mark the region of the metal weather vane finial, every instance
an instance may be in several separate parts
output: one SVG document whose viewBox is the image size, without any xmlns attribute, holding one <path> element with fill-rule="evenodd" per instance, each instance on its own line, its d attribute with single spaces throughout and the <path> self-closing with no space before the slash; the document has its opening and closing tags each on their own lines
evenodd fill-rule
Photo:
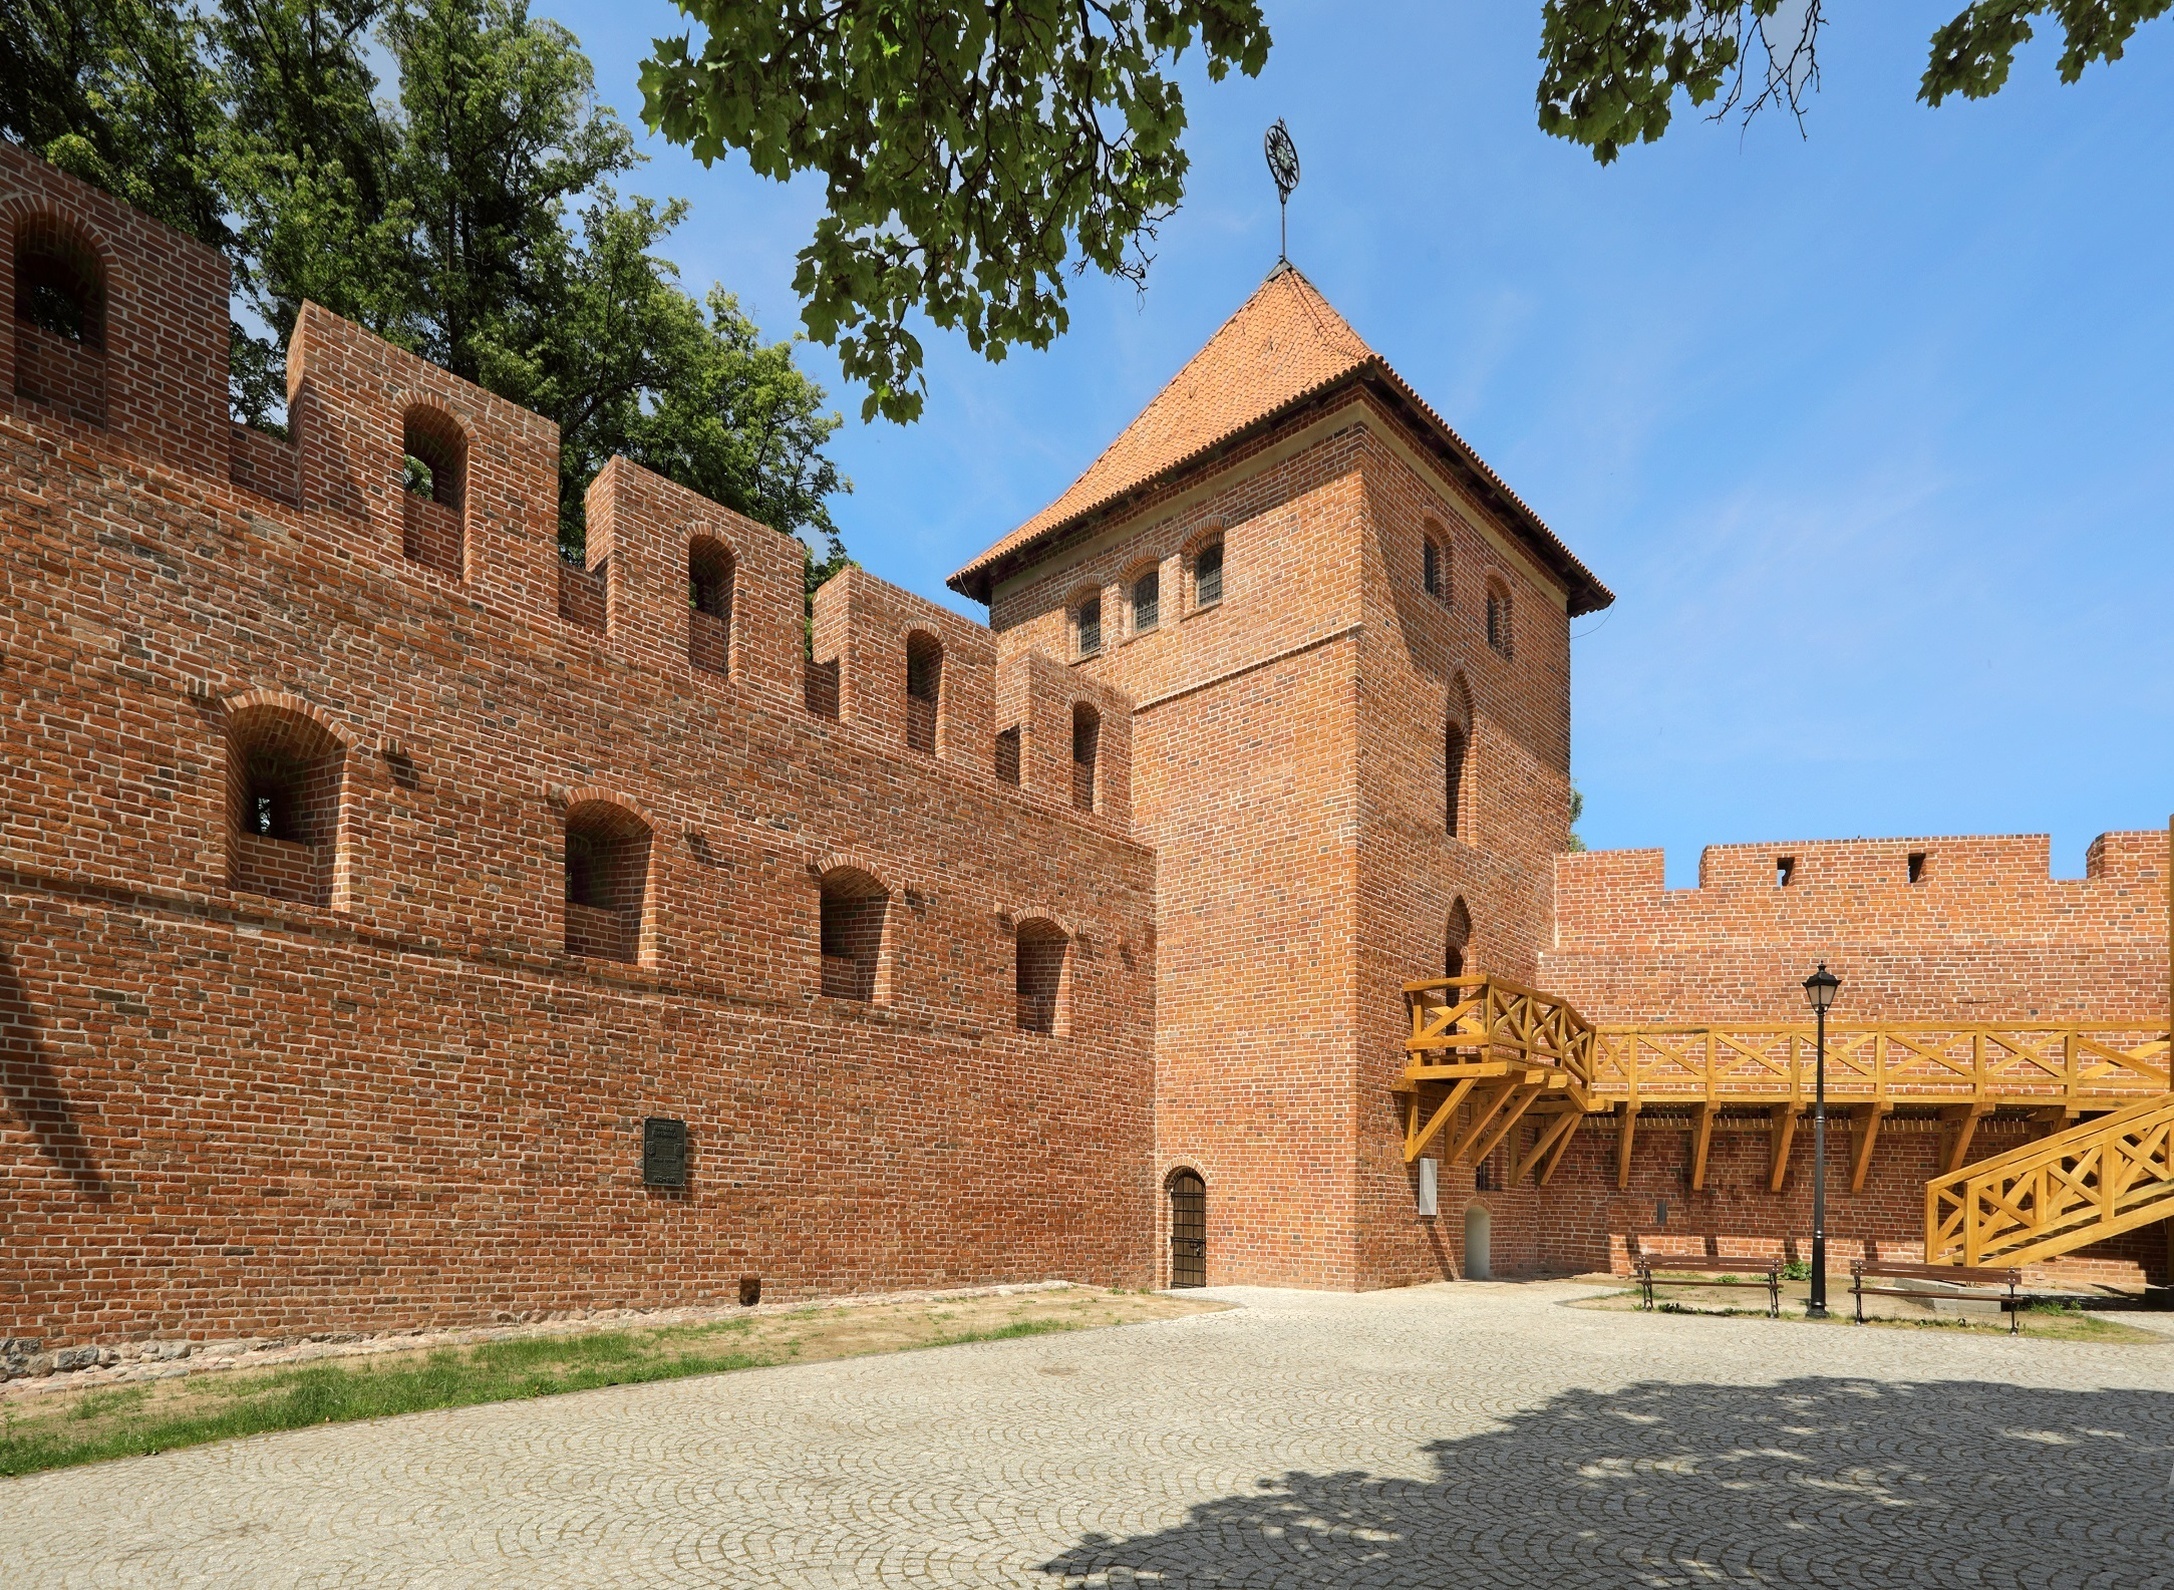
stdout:
<svg viewBox="0 0 2174 1590">
<path fill-rule="evenodd" d="M 1264 138 L 1264 152 L 1272 179 L 1278 191 L 1281 216 L 1281 244 L 1279 250 L 1279 263 L 1288 263 L 1287 203 L 1290 193 L 1298 186 L 1300 179 L 1300 165 L 1295 145 L 1283 120 L 1279 117 L 1267 131 Z"/>
</svg>

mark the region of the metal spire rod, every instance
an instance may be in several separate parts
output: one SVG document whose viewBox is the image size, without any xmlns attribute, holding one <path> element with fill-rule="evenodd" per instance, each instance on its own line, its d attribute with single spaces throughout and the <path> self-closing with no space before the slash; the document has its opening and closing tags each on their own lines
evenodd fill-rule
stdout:
<svg viewBox="0 0 2174 1590">
<path fill-rule="evenodd" d="M 1288 264 L 1288 197 L 1300 181 L 1300 165 L 1295 145 L 1283 120 L 1279 117 L 1264 135 L 1264 152 L 1272 179 L 1278 191 L 1280 220 L 1279 264 Z"/>
</svg>

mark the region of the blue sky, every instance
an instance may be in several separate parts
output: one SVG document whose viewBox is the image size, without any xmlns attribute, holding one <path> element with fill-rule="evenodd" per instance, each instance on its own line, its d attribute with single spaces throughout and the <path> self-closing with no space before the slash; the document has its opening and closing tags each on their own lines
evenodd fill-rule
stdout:
<svg viewBox="0 0 2174 1590">
<path fill-rule="evenodd" d="M 1707 842 L 2050 830 L 2057 875 L 2076 875 L 2097 832 L 2163 825 L 2174 808 L 2174 162 L 2174 18 L 2144 27 L 2127 59 L 2061 86 L 2046 38 L 2026 50 L 2010 87 L 1992 101 L 1929 110 L 1914 101 L 1928 35 L 1958 3 L 1834 7 L 1805 137 L 1779 116 L 1742 131 L 1681 113 L 1668 138 L 1603 168 L 1533 125 L 1539 0 L 1365 6 L 1269 0 L 1276 44 L 1263 77 L 1214 85 L 1188 72 L 1190 197 L 1162 231 L 1146 295 L 1095 277 L 1074 283 L 1069 336 L 994 366 L 932 332 L 927 413 L 916 426 L 865 425 L 824 349 L 805 358 L 849 418 L 833 449 L 857 491 L 834 505 L 854 556 L 879 575 L 983 618 L 943 577 L 1060 492 L 1259 281 L 1276 259 L 1276 204 L 1258 152 L 1264 125 L 1284 116 L 1305 162 L 1291 214 L 1292 259 L 1618 593 L 1616 607 L 1574 627 L 1574 767 L 1594 848 L 1666 845 L 1671 882 L 1690 885 Z M 798 325 L 790 275 L 820 206 L 820 185 L 762 182 L 741 161 L 707 170 L 648 139 L 652 160 L 626 187 L 694 201 L 670 251 L 693 289 L 725 282 L 773 336 Z M 551 0 L 596 62 L 600 94 L 638 128 L 636 71 L 652 37 L 687 28 L 661 0 Z"/>
</svg>

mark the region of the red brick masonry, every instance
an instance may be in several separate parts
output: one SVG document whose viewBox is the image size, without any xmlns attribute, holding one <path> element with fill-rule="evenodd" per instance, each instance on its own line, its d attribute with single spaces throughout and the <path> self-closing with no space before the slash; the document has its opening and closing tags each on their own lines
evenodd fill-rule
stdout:
<svg viewBox="0 0 2174 1590">
<path fill-rule="evenodd" d="M 1569 857 L 1569 617 L 1612 598 L 1294 272 L 1280 272 L 1173 383 L 1148 437 L 1113 446 L 1122 484 L 976 564 L 990 628 L 849 569 L 804 614 L 800 545 L 618 460 L 589 489 L 587 567 L 559 561 L 554 427 L 310 307 L 289 349 L 291 439 L 236 427 L 226 412 L 227 274 L 216 256 L 0 143 L 0 276 L 88 285 L 80 338 L 19 317 L 0 345 L 0 488 L 10 545 L 0 584 L 0 1335 L 69 1343 L 468 1324 L 532 1310 L 716 1302 L 759 1273 L 765 1297 L 1059 1278 L 1135 1286 L 1167 1278 L 1167 1183 L 1183 1170 L 1207 1182 L 1208 1280 L 1366 1288 L 1465 1273 L 1467 1213 L 1486 1211 L 1497 1273 L 1619 1262 L 1631 1236 L 1786 1245 L 1804 1233 L 1809 1132 L 1784 1195 L 1764 1191 L 1764 1131 L 1723 1121 L 1703 1194 L 1684 1186 L 1681 1138 L 1657 1112 L 1641 1120 L 1631 1188 L 1616 1192 L 1610 1129 L 1589 1124 L 1547 1192 L 1477 1190 L 1469 1167 L 1442 1174 L 1439 1217 L 1421 1216 L 1400 1147 L 1401 984 L 1451 957 L 1562 991 L 1598 1020 L 1794 1019 L 1796 982 L 1823 956 L 1845 977 L 1844 1015 L 2165 1018 L 2165 836 L 2107 835 L 2083 881 L 2049 880 L 2043 837 L 1735 847 L 1709 852 L 1700 890 L 1666 891 L 1657 852 Z M 1935 1137 L 1894 1119 L 1865 1194 L 1837 1200 L 1844 1241 L 1911 1249 Z M 644 1120 L 687 1123 L 687 1185 L 644 1183 Z M 2164 1248 L 2156 1231 L 2086 1262 L 2129 1277 Z M 2035 1128 L 1993 1120 L 1978 1145 L 1994 1153 Z M 429 466 L 428 497 L 403 488 L 407 456 Z"/>
<path fill-rule="evenodd" d="M 1127 834 L 1128 711 L 1111 693 L 1026 664 L 1000 672 L 988 631 L 853 570 L 823 589 L 814 631 L 843 680 L 835 720 L 806 706 L 799 544 L 617 462 L 590 492 L 593 564 L 606 572 L 595 626 L 562 616 L 552 427 L 310 308 L 290 350 L 296 442 L 231 431 L 223 386 L 227 280 L 215 257 L 0 145 L 0 275 L 24 218 L 55 215 L 99 253 L 107 287 L 103 426 L 33 396 L 0 365 L 8 557 L 0 567 L 0 1334 L 68 1341 L 459 1323 L 533 1309 L 727 1299 L 754 1272 L 769 1296 L 1062 1277 L 1135 1286 L 1152 1279 L 1152 855 Z M 421 409 L 465 443 L 463 490 L 416 561 L 401 477 L 404 421 Z M 881 894 L 870 1000 L 825 998 L 820 942 L 826 875 Z M 692 651 L 688 549 L 699 536 L 729 551 L 732 587 L 724 671 Z M 916 632 L 943 646 L 934 754 L 908 748 L 906 646 Z M 693 1168 L 684 1191 L 642 1185 L 642 1119 L 687 1120 Z M 1070 719 L 1075 700 L 1102 710 L 1100 810 L 1073 809 Z M 1020 923 L 1041 984 L 1062 955 L 1054 1032 L 1020 1030 L 1016 963 Z M 993 701 L 1014 698 L 1033 727 L 1016 785 L 995 777 Z M 251 830 L 291 794 L 291 838 Z M 568 848 L 586 874 L 595 901 L 574 903 Z"/>
</svg>

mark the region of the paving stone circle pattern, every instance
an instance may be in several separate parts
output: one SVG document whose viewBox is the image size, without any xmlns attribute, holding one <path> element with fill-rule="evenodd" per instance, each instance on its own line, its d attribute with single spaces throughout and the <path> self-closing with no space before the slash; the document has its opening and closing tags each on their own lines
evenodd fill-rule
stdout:
<svg viewBox="0 0 2174 1590">
<path fill-rule="evenodd" d="M 1205 1587 L 1750 1585 L 2144 1587 L 2174 1585 L 2174 1344 L 2096 1345 L 1922 1331 L 1602 1313 L 1561 1306 L 1589 1287 L 1468 1283 L 1356 1295 L 1230 1289 L 1233 1311 L 1147 1325 L 736 1374 L 306 1431 L 0 1482 L 0 1581 L 12 1586 L 148 1587 L 863 1586 Z"/>
</svg>

